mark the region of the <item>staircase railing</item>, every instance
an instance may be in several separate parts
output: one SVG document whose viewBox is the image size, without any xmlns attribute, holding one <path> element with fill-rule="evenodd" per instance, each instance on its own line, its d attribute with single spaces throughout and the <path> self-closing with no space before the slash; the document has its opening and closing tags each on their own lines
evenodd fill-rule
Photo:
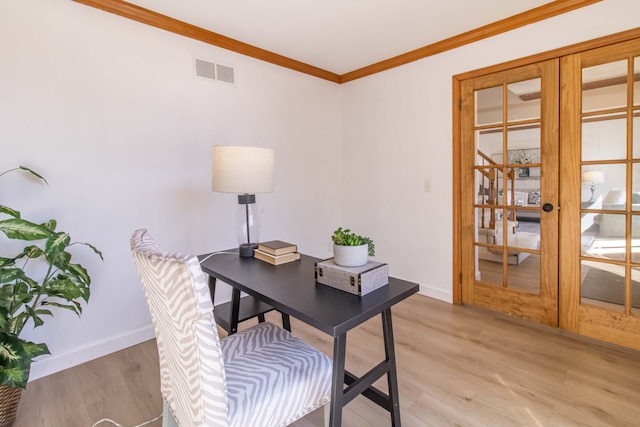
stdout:
<svg viewBox="0 0 640 427">
<path fill-rule="evenodd" d="M 487 211 L 489 209 L 489 229 L 495 229 L 495 212 L 497 208 L 499 195 L 497 174 L 498 168 L 492 167 L 490 168 L 478 168 L 477 170 L 483 177 L 480 187 L 481 198 L 481 228 L 485 228 Z M 515 207 L 515 186 L 516 168 L 509 167 L 507 173 L 507 177 L 511 185 L 506 187 L 510 189 L 510 205 Z M 499 164 L 485 153 L 478 149 L 477 153 L 483 162 L 481 166 L 496 166 Z M 507 215 L 514 221 L 516 221 L 516 211 L 515 208 Z M 485 178 L 488 182 L 488 186 L 485 186 Z"/>
</svg>

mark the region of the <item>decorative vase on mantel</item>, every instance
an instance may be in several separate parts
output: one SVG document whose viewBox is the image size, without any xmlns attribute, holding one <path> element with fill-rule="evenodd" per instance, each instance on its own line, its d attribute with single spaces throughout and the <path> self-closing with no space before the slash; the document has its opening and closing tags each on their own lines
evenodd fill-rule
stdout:
<svg viewBox="0 0 640 427">
<path fill-rule="evenodd" d="M 335 264 L 347 267 L 354 267 L 363 265 L 368 262 L 368 244 L 366 244 L 355 246 L 346 246 L 334 244 L 333 249 Z"/>
<path fill-rule="evenodd" d="M 0 427 L 11 427 L 16 418 L 17 409 L 23 389 L 18 387 L 9 387 L 4 385 L 0 385 Z"/>
</svg>

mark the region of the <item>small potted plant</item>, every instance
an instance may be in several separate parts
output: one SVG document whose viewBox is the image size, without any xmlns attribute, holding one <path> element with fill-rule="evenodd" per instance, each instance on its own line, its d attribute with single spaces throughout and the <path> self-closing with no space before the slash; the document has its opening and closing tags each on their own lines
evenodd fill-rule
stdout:
<svg viewBox="0 0 640 427">
<path fill-rule="evenodd" d="M 32 360 L 39 355 L 50 354 L 46 344 L 30 342 L 19 337 L 27 322 L 32 321 L 35 328 L 44 324 L 43 317 L 52 315 L 51 309 L 56 307 L 70 310 L 80 315 L 82 311 L 81 301 L 88 302 L 90 293 L 90 277 L 85 268 L 71 262 L 72 254 L 66 250 L 71 246 L 78 244 L 88 246 L 102 259 L 102 253 L 89 243 L 72 242 L 68 233 L 56 230 L 56 221 L 52 219 L 45 223 L 39 224 L 23 219 L 20 212 L 0 204 L 0 234 L 11 240 L 25 242 L 12 254 L 3 253 L 17 245 L 4 245 L 0 254 L 0 404 L 0 427 L 10 426 L 14 421 L 20 396 L 28 381 Z M 21 170 L 30 173 L 46 183 L 44 178 L 30 169 L 22 166 L 0 174 Z"/>
<path fill-rule="evenodd" d="M 370 238 L 361 236 L 351 232 L 351 230 L 340 227 L 332 235 L 334 258 L 334 262 L 339 265 L 349 267 L 361 266 L 368 262 L 368 256 L 375 256 L 375 247 L 373 242 Z"/>
</svg>

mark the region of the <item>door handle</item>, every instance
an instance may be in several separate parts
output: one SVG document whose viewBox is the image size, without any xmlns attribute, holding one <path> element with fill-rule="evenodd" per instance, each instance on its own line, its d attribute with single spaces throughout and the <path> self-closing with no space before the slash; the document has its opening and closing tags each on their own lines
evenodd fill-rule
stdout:
<svg viewBox="0 0 640 427">
<path fill-rule="evenodd" d="M 551 212 L 554 208 L 553 204 L 549 203 L 545 203 L 542 208 L 545 212 Z"/>
</svg>

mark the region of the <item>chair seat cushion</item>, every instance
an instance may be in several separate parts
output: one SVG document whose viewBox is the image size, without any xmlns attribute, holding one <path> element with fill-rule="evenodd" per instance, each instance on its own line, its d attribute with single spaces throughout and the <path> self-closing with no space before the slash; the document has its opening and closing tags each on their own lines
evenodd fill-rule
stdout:
<svg viewBox="0 0 640 427">
<path fill-rule="evenodd" d="M 221 340 L 227 384 L 229 426 L 285 426 L 313 411 L 328 402 L 330 398 L 332 363 L 331 359 L 307 343 L 295 337 L 288 331 L 269 323 L 260 324 Z"/>
</svg>

